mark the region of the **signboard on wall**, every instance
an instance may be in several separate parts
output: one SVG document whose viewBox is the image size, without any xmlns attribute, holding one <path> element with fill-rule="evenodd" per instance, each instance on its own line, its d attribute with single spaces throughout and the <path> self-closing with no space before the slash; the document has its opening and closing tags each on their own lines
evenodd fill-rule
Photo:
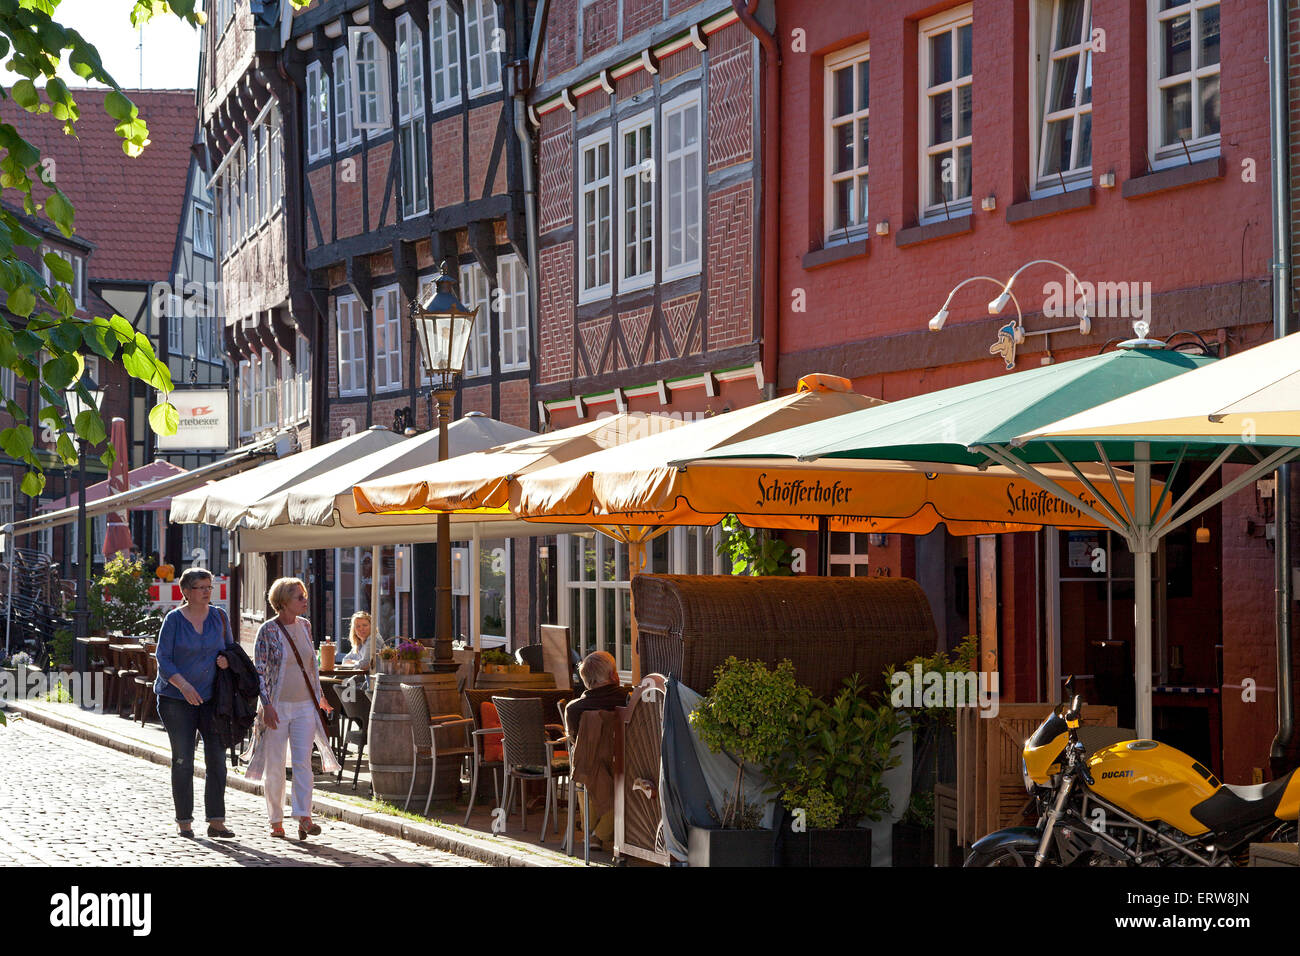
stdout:
<svg viewBox="0 0 1300 956">
<path fill-rule="evenodd" d="M 158 449 L 164 451 L 189 450 L 209 450 L 224 451 L 229 449 L 229 393 L 223 389 L 205 389 L 201 390 L 178 390 L 170 393 L 170 401 L 178 409 L 179 419 L 177 433 L 172 436 L 156 436 Z"/>
</svg>

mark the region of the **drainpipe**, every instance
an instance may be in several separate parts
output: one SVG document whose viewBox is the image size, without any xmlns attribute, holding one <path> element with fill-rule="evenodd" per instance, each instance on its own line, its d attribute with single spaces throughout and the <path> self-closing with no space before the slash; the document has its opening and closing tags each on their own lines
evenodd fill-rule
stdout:
<svg viewBox="0 0 1300 956">
<path fill-rule="evenodd" d="M 1291 209 L 1289 199 L 1289 177 L 1287 7 L 1281 0 L 1269 0 L 1269 43 L 1273 253 L 1273 310 L 1275 339 L 1288 334 L 1291 290 L 1290 247 Z M 1275 504 L 1275 609 L 1277 637 L 1278 732 L 1271 746 L 1270 759 L 1276 780 L 1295 737 L 1292 678 L 1291 491 L 1290 465 L 1282 465 L 1276 473 Z"/>
<path fill-rule="evenodd" d="M 769 396 L 774 396 L 777 385 L 779 346 L 779 264 L 777 240 L 779 226 L 778 213 L 779 209 L 780 73 L 781 57 L 775 38 L 754 16 L 760 0 L 731 0 L 740 20 L 763 47 L 765 63 L 763 99 L 763 119 L 760 127 L 762 138 L 762 298 L 763 328 L 761 353 L 764 385 Z"/>
<path fill-rule="evenodd" d="M 536 177 L 532 136 L 528 128 L 527 91 L 533 87 L 549 4 L 548 0 L 540 0 L 535 10 L 533 31 L 528 51 L 527 78 L 524 87 L 513 91 L 515 132 L 520 145 L 529 265 L 528 274 L 530 313 L 530 335 L 533 358 L 530 376 L 535 376 L 540 363 L 540 264 L 538 258 L 538 240 Z M 521 31 L 527 24 L 524 0 L 516 0 L 516 24 Z M 538 425 L 539 429 L 545 426 L 539 415 Z M 518 77 L 513 70 L 512 77 Z"/>
</svg>

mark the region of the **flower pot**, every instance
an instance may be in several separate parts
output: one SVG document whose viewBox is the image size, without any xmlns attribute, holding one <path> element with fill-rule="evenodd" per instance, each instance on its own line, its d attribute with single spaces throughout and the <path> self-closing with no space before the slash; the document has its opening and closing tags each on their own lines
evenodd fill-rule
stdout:
<svg viewBox="0 0 1300 956">
<path fill-rule="evenodd" d="M 780 865 L 786 867 L 866 867 L 872 864 L 872 830 L 864 828 L 843 828 L 839 829 L 810 829 L 801 833 L 784 831 L 780 849 Z"/>
<path fill-rule="evenodd" d="M 892 830 L 892 866 L 897 867 L 932 867 L 934 863 L 934 830 L 911 824 L 895 823 Z"/>
<path fill-rule="evenodd" d="M 688 867 L 772 867 L 777 833 L 772 830 L 707 829 L 691 826 L 688 844 Z"/>
</svg>

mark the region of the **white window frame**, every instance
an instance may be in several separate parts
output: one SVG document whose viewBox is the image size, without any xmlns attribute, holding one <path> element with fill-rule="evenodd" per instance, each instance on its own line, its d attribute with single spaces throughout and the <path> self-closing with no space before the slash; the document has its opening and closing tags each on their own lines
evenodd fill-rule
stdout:
<svg viewBox="0 0 1300 956">
<path fill-rule="evenodd" d="M 1220 155 L 1221 133 L 1203 133 L 1201 109 L 1201 85 L 1208 80 L 1219 82 L 1222 58 L 1222 46 L 1219 61 L 1209 66 L 1199 66 L 1200 48 L 1200 10 L 1219 6 L 1221 25 L 1222 7 L 1218 0 L 1190 0 L 1168 10 L 1160 10 L 1160 0 L 1148 0 L 1148 151 L 1154 169 L 1186 164 L 1189 153 L 1193 161 Z M 1185 14 L 1191 16 L 1190 71 L 1166 77 L 1160 77 L 1162 46 L 1160 39 L 1163 22 Z M 1190 83 L 1192 118 L 1192 137 L 1186 141 L 1186 153 L 1182 141 L 1167 145 L 1162 144 L 1163 115 L 1162 91 L 1166 88 Z"/>
<path fill-rule="evenodd" d="M 342 45 L 333 50 L 333 69 L 332 86 L 334 98 L 333 118 L 335 126 L 335 153 L 350 148 L 361 142 L 361 131 L 354 127 L 352 120 L 353 114 L 352 110 L 350 54 L 347 45 Z"/>
<path fill-rule="evenodd" d="M 579 247 L 578 252 L 579 304 L 609 297 L 612 288 L 614 241 L 614 199 L 613 176 L 615 151 L 611 139 L 610 130 L 606 128 L 581 140 L 577 151 L 579 188 Z M 606 164 L 604 176 L 600 174 L 598 164 L 591 180 L 586 182 L 586 157 L 589 152 L 599 153 L 603 147 Z M 596 264 L 595 281 L 589 284 L 587 280 L 587 259 L 593 256 Z M 597 248 L 594 253 L 589 248 L 587 234 L 589 227 L 594 229 Z M 594 202 L 594 223 L 589 222 L 587 210 L 589 194 Z M 600 283 L 601 259 L 604 259 L 605 281 Z M 599 214 L 602 193 L 605 205 L 605 215 Z M 601 248 L 601 228 L 604 224 L 604 242 Z"/>
<path fill-rule="evenodd" d="M 364 396 L 367 392 L 367 362 L 364 329 L 366 320 L 364 311 L 358 298 L 351 294 L 335 297 L 335 318 L 337 342 L 338 382 L 339 397 Z"/>
<path fill-rule="evenodd" d="M 504 52 L 504 30 L 499 27 L 495 0 L 464 0 L 467 60 L 465 73 L 469 98 L 476 97 L 502 89 L 502 56 Z M 476 67 L 480 78 L 475 82 Z"/>
<path fill-rule="evenodd" d="M 16 388 L 17 376 L 13 369 L 5 367 L 0 369 L 0 402 L 7 400 L 16 402 Z"/>
<path fill-rule="evenodd" d="M 330 155 L 329 108 L 329 91 L 327 79 L 319 61 L 313 61 L 308 64 L 306 75 L 305 108 L 306 118 L 306 146 L 308 162 L 315 162 Z"/>
<path fill-rule="evenodd" d="M 250 360 L 244 359 L 238 363 L 237 374 L 237 384 L 239 405 L 238 416 L 239 433 L 241 437 L 249 436 L 254 432 L 252 418 L 253 399 L 252 366 Z"/>
<path fill-rule="evenodd" d="M 184 310 L 180 295 L 170 294 L 167 298 L 167 312 L 166 316 L 168 341 L 168 350 L 171 356 L 184 356 L 184 327 L 182 321 Z"/>
<path fill-rule="evenodd" d="M 270 192 L 271 212 L 280 209 L 283 203 L 283 158 L 281 120 L 278 108 L 273 108 L 266 121 L 269 134 Z"/>
<path fill-rule="evenodd" d="M 374 391 L 378 393 L 401 389 L 403 385 L 402 311 L 398 284 L 393 284 L 375 290 L 373 294 L 371 321 L 374 332 Z"/>
<path fill-rule="evenodd" d="M 494 300 L 494 311 L 499 321 L 499 366 L 501 373 L 529 368 L 529 294 L 527 272 L 521 259 L 515 253 L 498 258 L 498 286 Z"/>
<path fill-rule="evenodd" d="M 870 70 L 870 51 L 868 41 L 827 56 L 824 62 L 824 126 L 825 130 L 824 201 L 825 245 L 848 242 L 859 238 L 869 230 L 869 201 L 863 210 L 859 198 L 863 178 L 869 180 L 869 157 L 860 156 L 861 137 L 857 133 L 859 123 L 869 123 L 870 104 L 858 102 L 862 91 L 858 72 L 862 64 Z M 835 116 L 835 73 L 845 69 L 852 70 L 852 93 L 854 101 L 847 113 Z M 855 160 L 848 170 L 835 170 L 837 155 L 835 140 L 837 130 L 847 125 L 853 133 L 850 138 Z M 850 221 L 842 224 L 837 221 L 836 189 L 839 183 L 848 181 L 853 189 Z M 861 219 L 852 219 L 860 212 Z"/>
<path fill-rule="evenodd" d="M 618 179 L 618 268 L 620 291 L 644 288 L 653 284 L 655 273 L 655 226 L 657 173 L 656 164 L 654 114 L 652 108 L 622 121 L 618 125 L 616 140 Z M 643 269 L 629 272 L 627 268 L 628 245 L 630 241 L 640 247 L 649 241 L 649 264 Z M 638 134 L 637 145 L 639 153 L 645 148 L 639 136 L 643 133 L 648 138 L 649 156 L 638 159 L 627 155 L 627 137 L 631 134 Z M 627 206 L 629 193 L 635 194 L 637 201 L 630 215 Z M 636 251 L 638 262 L 644 249 L 638 247 Z"/>
<path fill-rule="evenodd" d="M 928 223 L 968 214 L 972 209 L 974 171 L 973 154 L 973 67 L 974 45 L 972 40 L 972 72 L 969 77 L 956 75 L 960 48 L 958 34 L 961 27 L 969 25 L 973 29 L 972 5 L 966 4 L 920 22 L 918 31 L 920 48 L 918 80 L 920 223 Z M 944 33 L 951 33 L 952 76 L 946 83 L 930 85 L 931 70 L 930 39 Z M 952 139 L 931 144 L 931 98 L 936 95 L 949 95 L 952 99 Z M 953 198 L 945 204 L 941 196 L 931 195 L 931 157 L 947 154 L 954 162 Z M 958 90 L 965 86 L 972 86 L 972 129 L 966 136 L 960 135 L 960 104 Z M 971 195 L 959 196 L 960 166 L 959 155 L 962 148 L 970 149 L 972 160 Z"/>
<path fill-rule="evenodd" d="M 0 525 L 12 524 L 14 518 L 14 486 L 12 476 L 0 476 Z"/>
<path fill-rule="evenodd" d="M 427 214 L 429 210 L 429 140 L 424 113 L 424 94 L 425 74 L 423 58 L 423 39 L 410 14 L 403 14 L 396 22 L 396 45 L 398 61 L 398 111 L 401 169 L 401 206 L 403 219 Z"/>
<path fill-rule="evenodd" d="M 480 307 L 465 357 L 464 374 L 466 378 L 492 374 L 490 337 L 493 314 L 492 309 L 493 293 L 488 274 L 477 261 L 460 266 L 460 290 L 463 303 L 469 308 Z"/>
<path fill-rule="evenodd" d="M 197 254 L 212 258 L 214 251 L 214 213 L 212 204 L 196 199 L 192 202 L 192 218 L 191 225 L 193 250 Z"/>
<path fill-rule="evenodd" d="M 431 75 L 430 80 L 430 92 L 433 109 L 438 110 L 460 104 L 462 100 L 460 50 L 458 19 L 446 0 L 433 0 L 429 6 L 430 29 L 429 34 Z"/>
<path fill-rule="evenodd" d="M 301 334 L 296 337 L 294 362 L 298 407 L 298 416 L 300 420 L 305 420 L 310 416 L 311 386 L 311 353 L 309 340 Z"/>
<path fill-rule="evenodd" d="M 387 58 L 389 53 L 372 27 L 352 27 L 349 31 L 349 54 L 352 70 L 350 78 L 353 125 L 355 129 L 375 131 L 387 130 L 390 124 Z M 363 51 L 363 45 L 369 49 Z"/>
<path fill-rule="evenodd" d="M 697 274 L 701 271 L 704 240 L 704 218 L 703 207 L 705 187 L 704 156 L 703 145 L 705 129 L 701 98 L 697 90 L 668 101 L 663 107 L 661 128 L 663 220 L 662 241 L 663 282 Z M 695 143 L 671 149 L 672 123 L 679 114 L 684 116 L 693 106 L 696 118 Z M 674 237 L 672 214 L 673 206 L 679 206 L 682 217 L 682 262 L 672 263 Z M 685 184 L 685 170 L 695 170 L 696 180 L 695 196 L 693 201 Z M 692 216 L 695 235 L 695 253 L 693 257 L 687 255 L 687 241 L 692 230 Z M 682 187 L 679 195 L 673 195 L 680 169 L 682 176 Z"/>
<path fill-rule="evenodd" d="M 1091 157 L 1088 163 L 1077 165 L 1081 131 L 1085 115 L 1091 123 L 1092 105 L 1091 95 L 1086 103 L 1079 102 L 1088 77 L 1091 73 L 1091 0 L 1084 0 L 1083 34 L 1079 43 L 1054 51 L 1062 0 L 1035 0 L 1030 9 L 1030 36 L 1031 114 L 1030 122 L 1031 166 L 1034 181 L 1031 199 L 1059 193 L 1063 183 L 1067 190 L 1086 187 L 1092 184 Z M 1044 172 L 1048 126 L 1057 122 L 1071 122 L 1073 126 L 1069 167 L 1058 174 Z M 1059 64 L 1075 56 L 1080 58 L 1072 106 L 1051 112 L 1048 103 Z"/>
</svg>

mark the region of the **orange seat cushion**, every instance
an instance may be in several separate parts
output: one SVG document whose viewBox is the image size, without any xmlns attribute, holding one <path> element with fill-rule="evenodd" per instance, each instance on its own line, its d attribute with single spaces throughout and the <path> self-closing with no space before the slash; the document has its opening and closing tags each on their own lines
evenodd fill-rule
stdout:
<svg viewBox="0 0 1300 956">
<path fill-rule="evenodd" d="M 499 734 L 488 734 L 483 736 L 482 751 L 482 760 L 489 763 L 502 762 L 504 758 L 503 747 L 503 736 Z M 500 720 L 495 704 L 490 701 L 486 701 L 481 706 L 481 726 L 483 730 L 501 728 Z"/>
</svg>

